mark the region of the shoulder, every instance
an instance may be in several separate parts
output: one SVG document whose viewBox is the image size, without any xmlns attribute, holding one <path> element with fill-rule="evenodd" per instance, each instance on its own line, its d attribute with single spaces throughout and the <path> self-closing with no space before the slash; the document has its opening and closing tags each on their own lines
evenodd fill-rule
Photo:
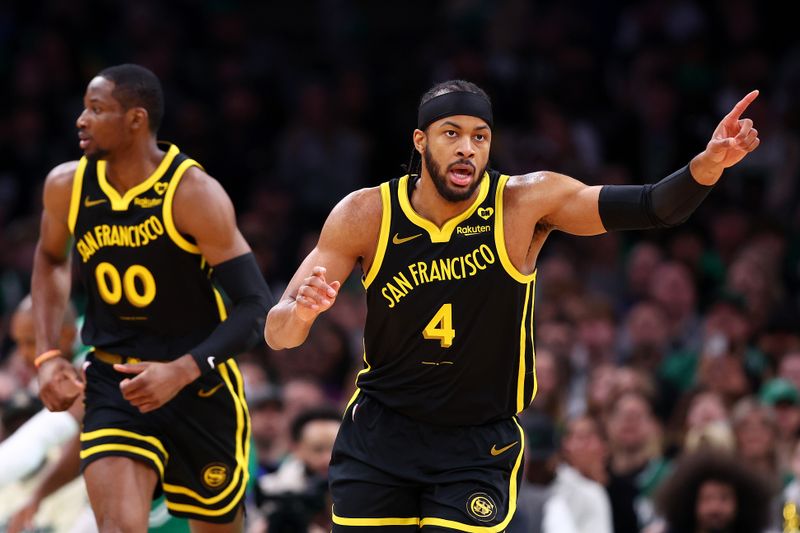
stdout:
<svg viewBox="0 0 800 533">
<path fill-rule="evenodd" d="M 324 225 L 320 237 L 320 245 L 324 248 L 335 248 L 349 253 L 355 256 L 368 256 L 378 237 L 380 230 L 383 210 L 380 187 L 372 187 L 357 190 L 347 195 L 333 208 Z"/>
<path fill-rule="evenodd" d="M 74 179 L 75 173 L 80 162 L 76 160 L 62 163 L 51 169 L 46 178 L 45 183 L 45 188 L 58 189 L 64 189 L 68 190 L 71 189 Z"/>
<path fill-rule="evenodd" d="M 75 174 L 80 161 L 70 161 L 58 165 L 49 172 L 45 180 L 43 197 L 43 201 L 45 209 L 55 214 L 59 214 L 66 217 L 70 205 Z"/>
<path fill-rule="evenodd" d="M 193 165 L 185 171 L 177 188 L 174 201 L 177 203 L 188 203 L 193 206 L 212 204 L 219 201 L 229 201 L 228 195 L 219 181 L 208 174 L 201 168 Z"/>
</svg>

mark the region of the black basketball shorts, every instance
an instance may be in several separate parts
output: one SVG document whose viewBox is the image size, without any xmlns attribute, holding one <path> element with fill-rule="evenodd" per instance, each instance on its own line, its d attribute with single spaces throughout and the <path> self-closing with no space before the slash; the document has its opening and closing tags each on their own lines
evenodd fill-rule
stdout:
<svg viewBox="0 0 800 533">
<path fill-rule="evenodd" d="M 360 392 L 346 411 L 333 451 L 329 475 L 333 504 L 333 532 L 406 531 L 462 531 L 488 533 L 504 531 L 514 514 L 523 465 L 524 435 L 515 417 L 479 426 L 451 427 L 420 423 L 390 409 Z"/>
<path fill-rule="evenodd" d="M 242 377 L 234 361 L 230 360 L 218 366 L 216 371 L 206 374 L 182 390 L 169 402 L 157 410 L 143 414 L 122 397 L 118 383 L 129 375 L 116 372 L 111 364 L 99 360 L 91 353 L 87 359 L 86 411 L 81 436 L 81 472 L 93 461 L 110 456 L 125 456 L 146 464 L 156 471 L 160 481 L 154 496 L 164 493 L 168 510 L 172 515 L 209 522 L 226 523 L 233 521 L 243 501 L 249 476 L 248 463 L 250 436 L 250 422 L 244 395 Z"/>
</svg>

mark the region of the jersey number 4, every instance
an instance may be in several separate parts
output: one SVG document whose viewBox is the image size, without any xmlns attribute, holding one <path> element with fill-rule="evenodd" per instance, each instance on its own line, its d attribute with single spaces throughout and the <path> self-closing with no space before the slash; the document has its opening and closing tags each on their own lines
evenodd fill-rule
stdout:
<svg viewBox="0 0 800 533">
<path fill-rule="evenodd" d="M 423 330 L 423 337 L 428 340 L 438 340 L 442 348 L 448 348 L 451 346 L 456 333 L 452 325 L 452 305 L 449 303 L 442 305 L 430 321 Z"/>
<path fill-rule="evenodd" d="M 107 262 L 102 262 L 97 265 L 95 272 L 95 277 L 99 294 L 106 303 L 114 305 L 121 301 L 123 293 L 130 304 L 136 307 L 141 308 L 148 306 L 154 300 L 156 293 L 156 287 L 155 280 L 151 272 L 144 266 L 135 264 L 130 266 L 122 276 L 114 265 Z"/>
</svg>

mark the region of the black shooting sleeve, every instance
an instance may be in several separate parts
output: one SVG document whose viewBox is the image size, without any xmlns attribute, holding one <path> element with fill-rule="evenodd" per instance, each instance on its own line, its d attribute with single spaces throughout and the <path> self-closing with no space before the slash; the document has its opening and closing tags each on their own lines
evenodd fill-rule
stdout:
<svg viewBox="0 0 800 533">
<path fill-rule="evenodd" d="M 602 187 L 599 197 L 599 210 L 601 221 L 607 231 L 674 227 L 685 222 L 703 201 L 713 187 L 700 184 L 692 176 L 688 166 L 686 166 L 654 184 L 640 185 L 608 185 Z"/>
<path fill-rule="evenodd" d="M 253 253 L 249 252 L 214 266 L 213 277 L 219 286 L 232 302 L 233 306 L 226 320 L 219 324 L 207 338 L 189 352 L 192 356 L 203 374 L 212 370 L 220 363 L 252 348 L 262 339 L 266 315 L 274 302 L 271 292 L 258 267 Z"/>
</svg>

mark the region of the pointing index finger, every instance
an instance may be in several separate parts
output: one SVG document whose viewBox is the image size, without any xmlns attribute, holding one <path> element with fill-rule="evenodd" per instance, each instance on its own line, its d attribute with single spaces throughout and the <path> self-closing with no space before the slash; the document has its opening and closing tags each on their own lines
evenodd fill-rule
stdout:
<svg viewBox="0 0 800 533">
<path fill-rule="evenodd" d="M 737 103 L 728 115 L 729 120 L 738 120 L 742 114 L 752 102 L 756 99 L 759 94 L 759 90 L 754 90 L 749 93 Z"/>
</svg>

